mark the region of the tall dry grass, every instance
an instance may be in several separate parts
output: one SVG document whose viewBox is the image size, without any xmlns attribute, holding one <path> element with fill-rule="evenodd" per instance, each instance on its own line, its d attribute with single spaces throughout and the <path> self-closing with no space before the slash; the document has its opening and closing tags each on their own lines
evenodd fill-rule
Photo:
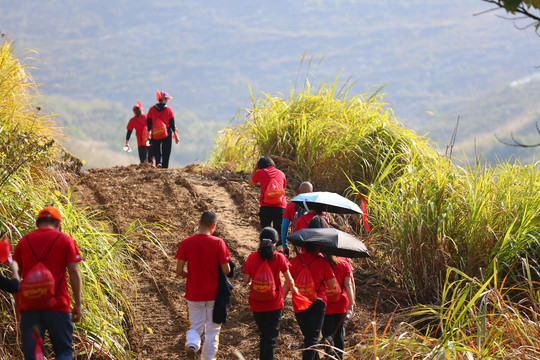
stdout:
<svg viewBox="0 0 540 360">
<path fill-rule="evenodd" d="M 303 181 L 310 181 L 320 190 L 343 192 L 349 187 L 349 178 L 370 183 L 389 160 L 396 164 L 406 165 L 417 159 L 426 164 L 432 162 L 436 155 L 427 142 L 412 131 L 403 127 L 395 118 L 391 109 L 384 102 L 379 90 L 371 94 L 348 95 L 353 84 L 350 80 L 342 81 L 337 77 L 332 84 L 322 84 L 317 88 L 312 88 L 308 83 L 301 92 L 291 90 L 288 96 L 263 94 L 259 99 L 252 96 L 252 107 L 240 113 L 232 122 L 230 127 L 221 131 L 209 163 L 214 166 L 229 166 L 236 170 L 251 171 L 257 159 L 263 155 L 271 155 L 278 167 L 285 171 L 291 183 L 296 184 Z M 390 177 L 397 176 L 400 170 L 396 170 Z"/>
<path fill-rule="evenodd" d="M 159 245 L 154 236 L 138 223 L 134 223 L 125 234 L 113 234 L 108 229 L 108 224 L 99 221 L 94 210 L 78 208 L 75 204 L 75 195 L 65 186 L 69 183 L 57 169 L 71 165 L 79 169 L 81 164 L 64 152 L 56 140 L 61 134 L 50 116 L 42 116 L 36 101 L 38 96 L 37 87 L 28 73 L 28 68 L 17 59 L 11 42 L 5 40 L 0 43 L 0 236 L 8 235 L 14 247 L 18 239 L 35 228 L 35 215 L 44 205 L 51 205 L 59 208 L 63 216 L 63 230 L 75 239 L 84 258 L 80 265 L 83 279 L 83 321 L 75 325 L 74 339 L 78 358 L 93 359 L 128 359 L 132 357 L 125 330 L 131 321 L 130 306 L 123 289 L 123 285 L 133 283 L 130 277 L 131 262 L 137 255 L 133 245 L 140 241 L 149 241 Z M 0 310 L 2 317 L 0 324 L 0 336 L 4 343 L 0 350 L 0 359 L 21 358 L 20 342 L 14 317 L 13 297 L 0 293 Z"/>
</svg>

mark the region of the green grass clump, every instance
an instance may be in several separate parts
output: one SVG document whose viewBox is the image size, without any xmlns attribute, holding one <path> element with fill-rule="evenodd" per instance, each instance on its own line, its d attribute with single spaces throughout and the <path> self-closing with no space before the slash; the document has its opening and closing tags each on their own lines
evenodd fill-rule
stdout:
<svg viewBox="0 0 540 360">
<path fill-rule="evenodd" d="M 51 205 L 59 208 L 63 216 L 62 229 L 76 240 L 84 260 L 80 265 L 83 281 L 83 320 L 76 324 L 74 335 L 76 351 L 82 359 L 128 359 L 132 357 L 124 327 L 131 321 L 130 306 L 122 287 L 125 283 L 131 283 L 130 272 L 131 262 L 135 255 L 133 245 L 134 241 L 153 241 L 154 237 L 138 223 L 133 224 L 125 234 L 112 234 L 107 229 L 108 225 L 97 220 L 96 213 L 75 206 L 75 198 L 67 186 L 68 182 L 60 170 L 74 162 L 55 141 L 61 134 L 50 117 L 40 115 L 40 109 L 36 107 L 37 87 L 23 65 L 14 57 L 12 44 L 5 39 L 0 45 L 0 237 L 7 235 L 15 246 L 18 239 L 35 228 L 35 217 L 42 206 Z M 3 292 L 0 296 L 0 311 L 2 315 L 0 326 L 0 336 L 3 340 L 3 345 L 0 349 L 0 358 L 20 358 L 22 354 L 14 317 L 13 298 Z"/>
<path fill-rule="evenodd" d="M 370 337 L 367 345 L 359 345 L 349 351 L 351 359 L 482 359 L 537 359 L 540 354 L 540 341 L 538 321 L 540 314 L 540 299 L 536 290 L 539 284 L 530 277 L 523 277 L 519 283 L 508 285 L 505 280 L 493 275 L 484 280 L 470 277 L 464 273 L 454 268 L 448 268 L 439 305 L 419 305 L 405 311 L 404 315 L 417 320 L 408 323 L 403 322 L 391 332 L 383 331 L 377 331 L 378 324 L 372 323 L 366 332 Z M 527 258 L 521 258 L 518 265 L 523 274 L 531 273 Z"/>
<path fill-rule="evenodd" d="M 246 109 L 249 115 L 243 119 L 237 116 L 235 125 L 220 132 L 215 150 L 209 161 L 210 165 L 219 166 L 227 165 L 237 170 L 251 171 L 258 158 L 263 155 L 271 155 L 278 167 L 284 171 L 293 184 L 309 180 L 320 190 L 344 192 L 349 186 L 349 178 L 371 183 L 377 173 L 389 161 L 393 160 L 395 164 L 405 165 L 417 159 L 425 164 L 432 163 L 436 155 L 425 140 L 419 137 L 412 131 L 401 126 L 378 93 L 349 96 L 351 81 L 340 82 L 337 78 L 331 85 L 323 84 L 315 90 L 308 83 L 302 92 L 291 91 L 288 97 L 264 94 L 262 98 L 255 99 L 252 94 L 252 108 Z"/>
<path fill-rule="evenodd" d="M 446 268 L 453 267 L 472 277 L 481 277 L 492 271 L 491 265 L 496 260 L 498 271 L 506 274 L 520 257 L 527 255 L 535 259 L 539 254 L 539 222 L 534 220 L 540 207 L 540 196 L 536 190 L 540 181 L 540 173 L 534 165 L 526 166 L 505 163 L 494 167 L 460 167 L 443 158 L 430 168 L 411 167 L 389 186 L 377 182 L 353 186 L 353 191 L 369 198 L 370 220 L 374 226 L 374 235 L 380 239 L 372 244 L 379 256 L 379 269 L 398 284 L 412 292 L 417 301 L 433 303 L 439 299 L 445 280 Z M 388 164 L 387 172 L 392 172 L 393 164 Z M 531 267 L 538 272 L 539 267 Z M 367 189 L 366 193 L 359 189 Z"/>
</svg>

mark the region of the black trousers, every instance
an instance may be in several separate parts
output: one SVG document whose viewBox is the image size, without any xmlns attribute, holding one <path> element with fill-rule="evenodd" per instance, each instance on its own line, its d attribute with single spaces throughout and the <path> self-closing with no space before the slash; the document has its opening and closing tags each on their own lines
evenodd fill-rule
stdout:
<svg viewBox="0 0 540 360">
<path fill-rule="evenodd" d="M 280 207 L 264 206 L 260 206 L 259 216 L 262 229 L 263 228 L 272 226 L 277 232 L 280 236 L 281 232 L 282 217 L 285 209 Z M 281 245 L 281 241 L 280 237 L 277 246 Z"/>
<path fill-rule="evenodd" d="M 323 338 L 329 339 L 330 344 L 334 347 L 343 351 L 344 347 L 345 328 L 347 324 L 347 320 L 341 323 L 342 319 L 345 317 L 345 313 L 339 313 L 335 314 L 325 315 L 323 324 L 322 329 L 322 334 Z M 332 355 L 342 360 L 342 352 L 334 351 L 330 348 L 326 348 L 326 354 Z M 331 336 L 334 339 L 330 339 Z"/>
<path fill-rule="evenodd" d="M 148 147 L 144 146 L 138 146 L 138 152 L 139 158 L 141 163 L 144 163 L 148 161 Z"/>
<path fill-rule="evenodd" d="M 295 313 L 296 318 L 304 338 L 303 346 L 306 348 L 318 344 L 323 323 L 326 306 L 321 299 L 317 299 L 309 308 L 304 311 L 299 313 Z M 304 350 L 302 356 L 302 360 L 319 360 L 320 358 L 317 352 L 312 350 Z"/>
<path fill-rule="evenodd" d="M 169 160 L 172 146 L 172 137 L 169 133 L 169 137 L 159 140 L 152 139 L 152 156 L 154 157 L 156 165 L 161 164 L 162 168 L 168 168 L 169 164 Z"/>
<path fill-rule="evenodd" d="M 278 340 L 280 324 L 283 313 L 281 309 L 262 312 L 253 312 L 255 320 L 259 330 L 260 336 L 260 352 L 259 359 L 264 360 L 274 360 L 275 348 Z"/>
</svg>

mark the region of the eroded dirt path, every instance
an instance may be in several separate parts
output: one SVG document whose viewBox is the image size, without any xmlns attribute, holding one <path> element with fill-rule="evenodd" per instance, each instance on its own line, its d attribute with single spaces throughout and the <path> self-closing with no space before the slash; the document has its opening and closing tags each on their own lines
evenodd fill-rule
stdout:
<svg viewBox="0 0 540 360">
<path fill-rule="evenodd" d="M 79 205 L 103 211 L 102 216 L 110 221 L 111 231 L 122 234 L 127 232 L 138 220 L 161 241 L 162 249 L 150 243 L 137 231 L 128 236 L 128 241 L 140 252 L 140 259 L 134 263 L 132 271 L 135 283 L 125 289 L 133 308 L 134 325 L 127 324 L 130 347 L 135 354 L 135 359 L 185 359 L 184 344 L 187 327 L 186 312 L 186 302 L 183 297 L 185 281 L 175 276 L 176 262 L 174 258 L 179 242 L 184 238 L 195 234 L 200 214 L 205 210 L 212 210 L 218 214 L 219 220 L 215 235 L 224 239 L 237 266 L 236 275 L 232 280 L 234 287 L 227 323 L 222 326 L 218 359 L 230 359 L 233 351 L 238 348 L 248 359 L 256 358 L 258 351 L 258 337 L 247 299 L 249 289 L 241 283 L 241 270 L 248 255 L 256 249 L 258 241 L 258 189 L 248 187 L 244 179 L 234 174 L 209 173 L 195 167 L 183 169 L 157 169 L 146 166 L 128 166 L 108 169 L 93 169 L 85 172 L 76 188 Z M 301 338 L 288 298 L 275 359 L 291 359 L 300 358 L 299 349 Z M 359 310 L 349 327 L 353 333 L 349 338 L 349 346 L 361 342 L 364 337 L 362 333 L 371 320 L 371 305 Z"/>
</svg>

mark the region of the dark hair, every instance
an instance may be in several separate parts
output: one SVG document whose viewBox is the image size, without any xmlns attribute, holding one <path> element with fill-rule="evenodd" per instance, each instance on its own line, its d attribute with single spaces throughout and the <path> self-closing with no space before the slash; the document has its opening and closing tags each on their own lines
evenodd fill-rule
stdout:
<svg viewBox="0 0 540 360">
<path fill-rule="evenodd" d="M 55 225 L 61 221 L 58 220 L 53 218 L 49 218 L 43 217 L 45 218 L 38 218 L 36 221 L 36 226 L 37 224 L 39 228 L 40 225 Z"/>
<path fill-rule="evenodd" d="M 133 109 L 134 113 L 136 116 L 140 116 L 142 113 L 140 108 L 138 107 L 137 107 Z"/>
<path fill-rule="evenodd" d="M 258 160 L 257 165 L 258 169 L 263 169 L 271 166 L 275 167 L 275 164 L 273 160 L 268 156 L 263 156 Z"/>
<path fill-rule="evenodd" d="M 258 251 L 261 257 L 266 260 L 271 260 L 274 258 L 275 244 L 279 239 L 278 232 L 274 228 L 270 227 L 265 227 L 261 232 L 259 236 L 260 242 L 259 246 Z"/>
<path fill-rule="evenodd" d="M 336 256 L 328 254 L 329 253 L 324 253 L 324 256 L 327 260 L 333 269 L 334 268 L 337 266 L 338 262 L 338 260 Z"/>
<path fill-rule="evenodd" d="M 308 225 L 308 228 L 328 228 L 330 227 L 327 222 L 323 216 L 317 215 L 318 216 L 314 216 L 310 221 Z"/>
<path fill-rule="evenodd" d="M 214 212 L 210 211 L 204 211 L 200 219 L 200 222 L 202 226 L 209 227 L 217 223 L 217 216 Z"/>
</svg>

